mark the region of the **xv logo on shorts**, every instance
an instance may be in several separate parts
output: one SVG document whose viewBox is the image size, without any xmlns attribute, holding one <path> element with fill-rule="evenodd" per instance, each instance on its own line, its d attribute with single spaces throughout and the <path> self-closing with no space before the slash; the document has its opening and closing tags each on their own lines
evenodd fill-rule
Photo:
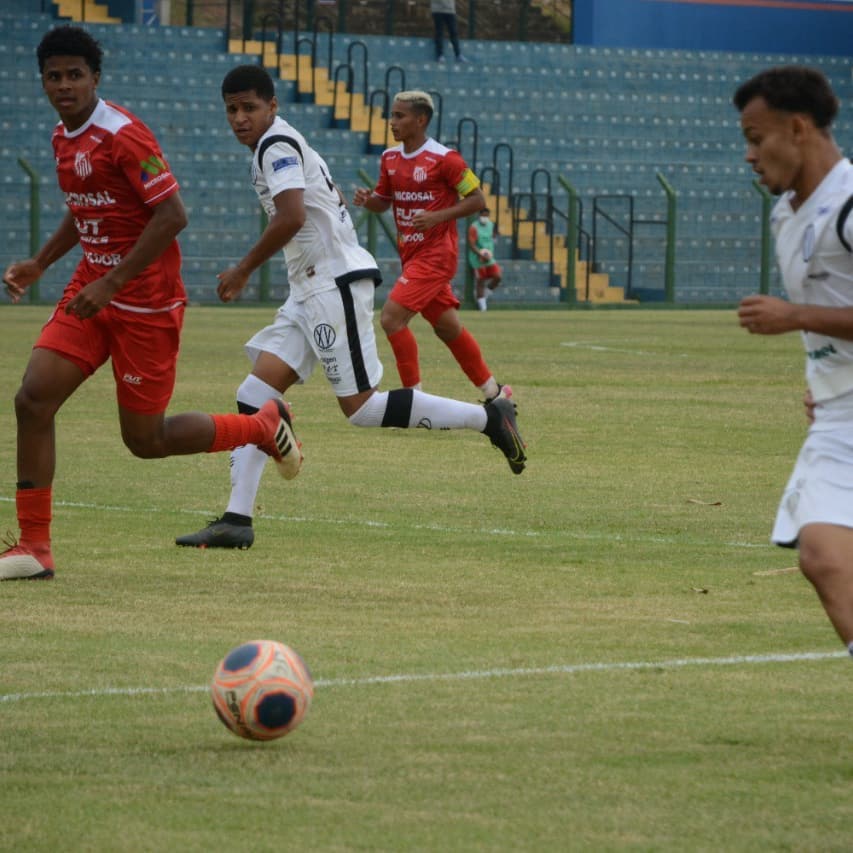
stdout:
<svg viewBox="0 0 853 853">
<path fill-rule="evenodd" d="M 315 327 L 313 334 L 315 342 L 320 350 L 325 351 L 333 347 L 336 340 L 336 332 L 332 326 L 324 323 L 321 323 Z"/>
</svg>

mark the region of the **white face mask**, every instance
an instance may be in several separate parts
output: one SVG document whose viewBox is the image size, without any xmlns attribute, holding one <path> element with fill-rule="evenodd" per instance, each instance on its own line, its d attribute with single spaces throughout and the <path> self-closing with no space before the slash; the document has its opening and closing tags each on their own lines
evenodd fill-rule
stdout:
<svg viewBox="0 0 853 853">
<path fill-rule="evenodd" d="M 489 217 L 482 214 L 479 218 L 479 222 L 484 225 L 488 223 L 489 221 Z"/>
</svg>

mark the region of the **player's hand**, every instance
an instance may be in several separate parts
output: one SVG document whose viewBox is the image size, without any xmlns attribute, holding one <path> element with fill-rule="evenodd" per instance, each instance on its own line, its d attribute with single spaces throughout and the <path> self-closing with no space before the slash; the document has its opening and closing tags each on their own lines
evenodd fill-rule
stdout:
<svg viewBox="0 0 853 853">
<path fill-rule="evenodd" d="M 244 273 L 239 267 L 232 267 L 218 274 L 217 277 L 219 281 L 217 288 L 217 293 L 221 301 L 227 303 L 237 298 L 248 283 L 249 275 Z"/>
<path fill-rule="evenodd" d="M 809 424 L 813 424 L 815 419 L 815 409 L 816 405 L 811 392 L 807 387 L 803 400 L 806 418 Z"/>
<path fill-rule="evenodd" d="M 3 275 L 3 283 L 7 293 L 13 303 L 19 302 L 27 287 L 39 279 L 43 271 L 41 265 L 33 259 L 19 262 L 15 262 L 9 265 Z"/>
<path fill-rule="evenodd" d="M 357 187 L 354 192 L 353 200 L 354 206 L 363 207 L 372 194 L 372 190 L 364 187 Z"/>
<path fill-rule="evenodd" d="M 81 319 L 88 319 L 96 314 L 109 303 L 118 288 L 110 280 L 106 275 L 88 284 L 79 291 L 65 306 L 65 313 L 75 315 Z"/>
<path fill-rule="evenodd" d="M 751 334 L 761 334 L 768 335 L 779 334 L 795 330 L 796 326 L 792 319 L 794 311 L 792 304 L 782 299 L 765 295 L 752 295 L 746 297 L 741 301 L 738 311 L 738 318 L 740 326 L 747 329 Z"/>
<path fill-rule="evenodd" d="M 441 212 L 436 212 L 425 210 L 420 210 L 412 217 L 411 222 L 412 226 L 415 230 L 423 232 L 427 231 L 436 225 L 444 221 Z"/>
</svg>

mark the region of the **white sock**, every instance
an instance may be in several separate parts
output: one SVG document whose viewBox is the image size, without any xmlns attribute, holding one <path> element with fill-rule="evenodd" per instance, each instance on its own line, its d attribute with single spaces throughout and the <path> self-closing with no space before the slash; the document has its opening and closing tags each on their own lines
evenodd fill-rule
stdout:
<svg viewBox="0 0 853 853">
<path fill-rule="evenodd" d="M 470 429 L 482 432 L 486 425 L 487 416 L 483 406 L 431 395 L 421 391 L 409 389 L 398 389 L 390 392 L 375 392 L 349 420 L 354 426 L 369 427 L 388 426 L 408 428 L 421 426 L 430 429 Z"/>
<path fill-rule="evenodd" d="M 477 305 L 479 310 L 483 311 L 487 310 L 487 299 L 484 295 L 483 297 L 478 297 L 476 301 L 477 301 Z"/>
<path fill-rule="evenodd" d="M 500 390 L 500 388 L 494 377 L 492 375 L 484 384 L 479 387 L 487 400 L 491 399 L 497 396 Z"/>
<path fill-rule="evenodd" d="M 230 467 L 231 490 L 227 511 L 250 517 L 254 516 L 255 502 L 264 468 L 269 457 L 254 445 L 245 445 L 235 449 L 230 456 Z M 239 387 L 237 393 L 237 402 L 257 410 L 269 400 L 281 397 L 279 391 L 250 373 Z"/>
</svg>

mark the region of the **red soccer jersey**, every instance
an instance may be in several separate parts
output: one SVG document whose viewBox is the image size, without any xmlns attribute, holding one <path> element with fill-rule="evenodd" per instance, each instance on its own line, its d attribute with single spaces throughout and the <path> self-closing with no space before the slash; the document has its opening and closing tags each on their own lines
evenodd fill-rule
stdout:
<svg viewBox="0 0 853 853">
<path fill-rule="evenodd" d="M 130 251 L 151 218 L 153 207 L 177 191 L 179 186 L 166 163 L 156 139 L 146 125 L 126 110 L 100 99 L 91 117 L 81 128 L 69 133 L 60 121 L 52 136 L 58 182 L 75 222 L 83 255 L 75 275 L 86 283 L 96 280 L 118 264 Z M 181 257 L 177 242 L 173 241 L 164 253 L 115 294 L 113 304 L 146 310 L 159 310 L 186 300 L 180 273 Z"/>
<path fill-rule="evenodd" d="M 381 160 L 379 181 L 374 191 L 376 195 L 391 202 L 393 206 L 398 238 L 398 247 L 404 271 L 407 263 L 417 258 L 418 265 L 428 265 L 439 276 L 451 279 L 455 274 L 458 261 L 457 225 L 455 220 L 444 222 L 424 232 L 415 230 L 411 224 L 412 217 L 422 210 L 440 210 L 454 205 L 461 196 L 468 195 L 479 187 L 479 181 L 469 168 L 460 154 L 429 138 L 421 148 L 410 154 L 405 153 L 401 145 L 384 151 Z"/>
</svg>

